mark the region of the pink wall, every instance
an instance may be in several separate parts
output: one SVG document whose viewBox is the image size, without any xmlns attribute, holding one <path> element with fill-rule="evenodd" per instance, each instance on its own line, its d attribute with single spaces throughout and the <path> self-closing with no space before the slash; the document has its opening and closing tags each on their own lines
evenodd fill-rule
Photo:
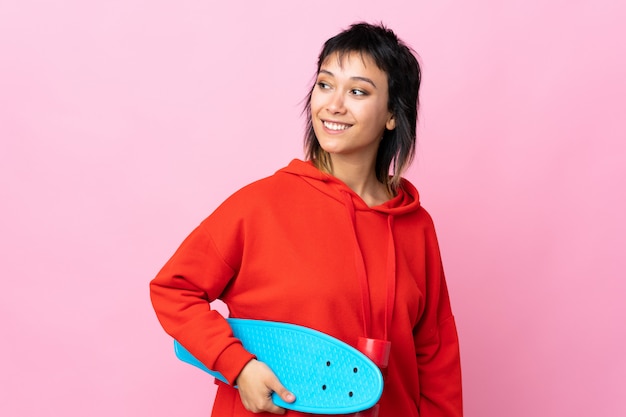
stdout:
<svg viewBox="0 0 626 417">
<path fill-rule="evenodd" d="M 626 416 L 623 390 L 626 385 L 625 260 L 626 167 L 624 9 L 621 1 L 459 1 L 413 2 L 387 1 L 241 2 L 115 0 L 104 2 L 19 0 L 0 4 L 0 243 L 4 284 L 0 296 L 0 416 L 208 416 L 214 386 L 207 376 L 174 360 L 170 339 L 161 331 L 149 304 L 147 284 L 185 235 L 224 198 L 245 183 L 269 174 L 301 154 L 300 102 L 307 90 L 321 42 L 355 20 L 384 20 L 420 53 L 424 67 L 423 107 L 418 160 L 410 174 L 437 223 L 462 344 L 467 417 Z"/>
</svg>

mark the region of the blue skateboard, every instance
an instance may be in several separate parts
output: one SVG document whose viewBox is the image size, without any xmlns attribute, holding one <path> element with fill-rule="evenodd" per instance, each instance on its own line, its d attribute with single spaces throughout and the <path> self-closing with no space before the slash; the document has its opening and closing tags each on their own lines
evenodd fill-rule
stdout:
<svg viewBox="0 0 626 417">
<path fill-rule="evenodd" d="M 284 386 L 297 397 L 294 403 L 285 403 L 274 393 L 273 400 L 277 406 L 300 412 L 319 414 L 344 414 L 353 413 L 371 408 L 378 402 L 383 390 L 383 379 L 380 370 L 372 361 L 359 351 L 345 343 L 328 335 L 305 327 L 283 323 L 242 319 L 227 319 L 235 336 L 242 341 L 244 347 L 272 369 Z M 223 382 L 228 383 L 220 373 L 208 369 L 179 343 L 175 341 L 175 353 L 178 358 L 207 372 Z"/>
</svg>

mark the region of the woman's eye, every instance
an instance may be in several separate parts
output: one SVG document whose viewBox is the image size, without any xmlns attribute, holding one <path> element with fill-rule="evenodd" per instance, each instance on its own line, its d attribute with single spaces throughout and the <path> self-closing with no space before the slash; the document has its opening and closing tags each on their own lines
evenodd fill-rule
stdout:
<svg viewBox="0 0 626 417">
<path fill-rule="evenodd" d="M 353 89 L 349 91 L 352 95 L 359 96 L 363 96 L 367 95 L 367 92 L 363 91 L 365 90 L 357 89 Z"/>
<path fill-rule="evenodd" d="M 324 90 L 325 89 L 329 89 L 330 87 L 326 82 L 320 81 L 318 83 L 317 81 L 317 85 L 320 89 Z"/>
</svg>

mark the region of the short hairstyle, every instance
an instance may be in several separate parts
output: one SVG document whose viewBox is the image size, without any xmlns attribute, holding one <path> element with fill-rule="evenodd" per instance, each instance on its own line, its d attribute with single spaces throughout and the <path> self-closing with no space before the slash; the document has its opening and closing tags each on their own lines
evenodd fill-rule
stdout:
<svg viewBox="0 0 626 417">
<path fill-rule="evenodd" d="M 375 168 L 377 179 L 384 184 L 394 194 L 400 184 L 401 176 L 413 160 L 416 146 L 416 129 L 419 100 L 419 89 L 421 81 L 421 69 L 414 52 L 389 29 L 382 24 L 375 25 L 362 22 L 353 25 L 325 42 L 317 62 L 317 75 L 325 60 L 331 55 L 337 53 L 340 59 L 346 55 L 354 52 L 369 56 L 387 76 L 388 84 L 388 109 L 395 117 L 395 129 L 385 131 L 377 153 Z M 310 160 L 320 169 L 330 172 L 332 167 L 328 153 L 322 149 L 313 129 L 311 109 L 311 98 L 315 83 L 308 94 L 304 111 L 306 118 L 305 148 L 306 159 Z"/>
</svg>

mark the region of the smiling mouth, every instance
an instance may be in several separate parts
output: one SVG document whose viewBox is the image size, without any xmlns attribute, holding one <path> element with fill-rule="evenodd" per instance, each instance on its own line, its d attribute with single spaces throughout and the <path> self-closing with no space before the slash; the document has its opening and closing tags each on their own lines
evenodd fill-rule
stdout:
<svg viewBox="0 0 626 417">
<path fill-rule="evenodd" d="M 323 123 L 324 127 L 330 130 L 335 131 L 342 131 L 347 129 L 352 126 L 348 124 L 337 123 L 335 122 L 323 121 Z"/>
</svg>

